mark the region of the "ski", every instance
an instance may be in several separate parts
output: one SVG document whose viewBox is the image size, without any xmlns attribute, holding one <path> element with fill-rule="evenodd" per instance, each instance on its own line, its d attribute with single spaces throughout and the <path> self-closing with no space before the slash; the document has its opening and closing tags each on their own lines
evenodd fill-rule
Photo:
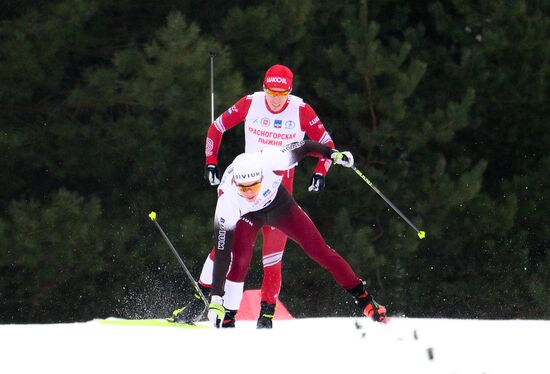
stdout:
<svg viewBox="0 0 550 374">
<path fill-rule="evenodd" d="M 182 323 L 178 322 L 170 322 L 165 319 L 129 319 L 109 318 L 107 319 L 96 319 L 96 321 L 102 324 L 110 325 L 127 326 L 142 326 L 165 327 L 170 327 L 190 329 L 204 329 L 209 327 L 205 325 L 203 325 Z"/>
</svg>

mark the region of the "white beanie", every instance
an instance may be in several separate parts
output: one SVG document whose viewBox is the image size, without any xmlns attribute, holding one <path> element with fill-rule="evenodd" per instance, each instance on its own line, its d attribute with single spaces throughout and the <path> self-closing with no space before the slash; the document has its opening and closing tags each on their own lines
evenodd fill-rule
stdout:
<svg viewBox="0 0 550 374">
<path fill-rule="evenodd" d="M 260 153 L 243 153 L 236 157 L 233 163 L 233 170 L 234 179 L 237 184 L 247 184 L 258 181 L 262 178 L 262 173 Z"/>
</svg>

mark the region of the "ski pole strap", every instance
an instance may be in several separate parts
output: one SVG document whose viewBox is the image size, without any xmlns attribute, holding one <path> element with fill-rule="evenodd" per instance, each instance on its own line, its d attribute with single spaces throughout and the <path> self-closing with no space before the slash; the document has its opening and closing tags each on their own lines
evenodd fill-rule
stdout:
<svg viewBox="0 0 550 374">
<path fill-rule="evenodd" d="M 218 304 L 210 304 L 209 306 L 209 310 L 212 311 L 214 311 L 220 320 L 222 320 L 224 317 L 225 313 L 225 309 L 222 305 Z"/>
</svg>

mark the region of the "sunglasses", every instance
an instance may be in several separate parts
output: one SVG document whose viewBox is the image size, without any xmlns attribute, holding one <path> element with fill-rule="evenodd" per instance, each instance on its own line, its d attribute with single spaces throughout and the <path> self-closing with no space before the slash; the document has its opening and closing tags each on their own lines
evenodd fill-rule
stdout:
<svg viewBox="0 0 550 374">
<path fill-rule="evenodd" d="M 282 91 L 275 91 L 268 88 L 265 88 L 264 91 L 269 95 L 273 97 L 280 96 L 287 96 L 290 92 L 290 90 Z"/>
<path fill-rule="evenodd" d="M 251 191 L 255 193 L 258 193 L 261 187 L 262 182 L 261 180 L 251 185 L 240 185 L 236 184 L 237 189 L 241 192 L 244 193 L 250 190 Z"/>
</svg>

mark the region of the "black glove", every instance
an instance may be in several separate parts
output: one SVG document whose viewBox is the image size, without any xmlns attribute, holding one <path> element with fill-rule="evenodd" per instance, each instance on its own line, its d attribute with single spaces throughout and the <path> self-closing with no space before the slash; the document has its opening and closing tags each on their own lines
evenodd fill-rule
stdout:
<svg viewBox="0 0 550 374">
<path fill-rule="evenodd" d="M 324 188 L 325 184 L 325 179 L 323 175 L 319 173 L 317 173 L 313 175 L 311 179 L 311 183 L 308 189 L 308 191 L 313 192 L 318 192 L 322 190 Z"/>
<path fill-rule="evenodd" d="M 219 169 L 218 169 L 217 165 L 212 164 L 208 164 L 205 168 L 204 178 L 213 186 L 219 185 L 220 181 Z"/>
</svg>

